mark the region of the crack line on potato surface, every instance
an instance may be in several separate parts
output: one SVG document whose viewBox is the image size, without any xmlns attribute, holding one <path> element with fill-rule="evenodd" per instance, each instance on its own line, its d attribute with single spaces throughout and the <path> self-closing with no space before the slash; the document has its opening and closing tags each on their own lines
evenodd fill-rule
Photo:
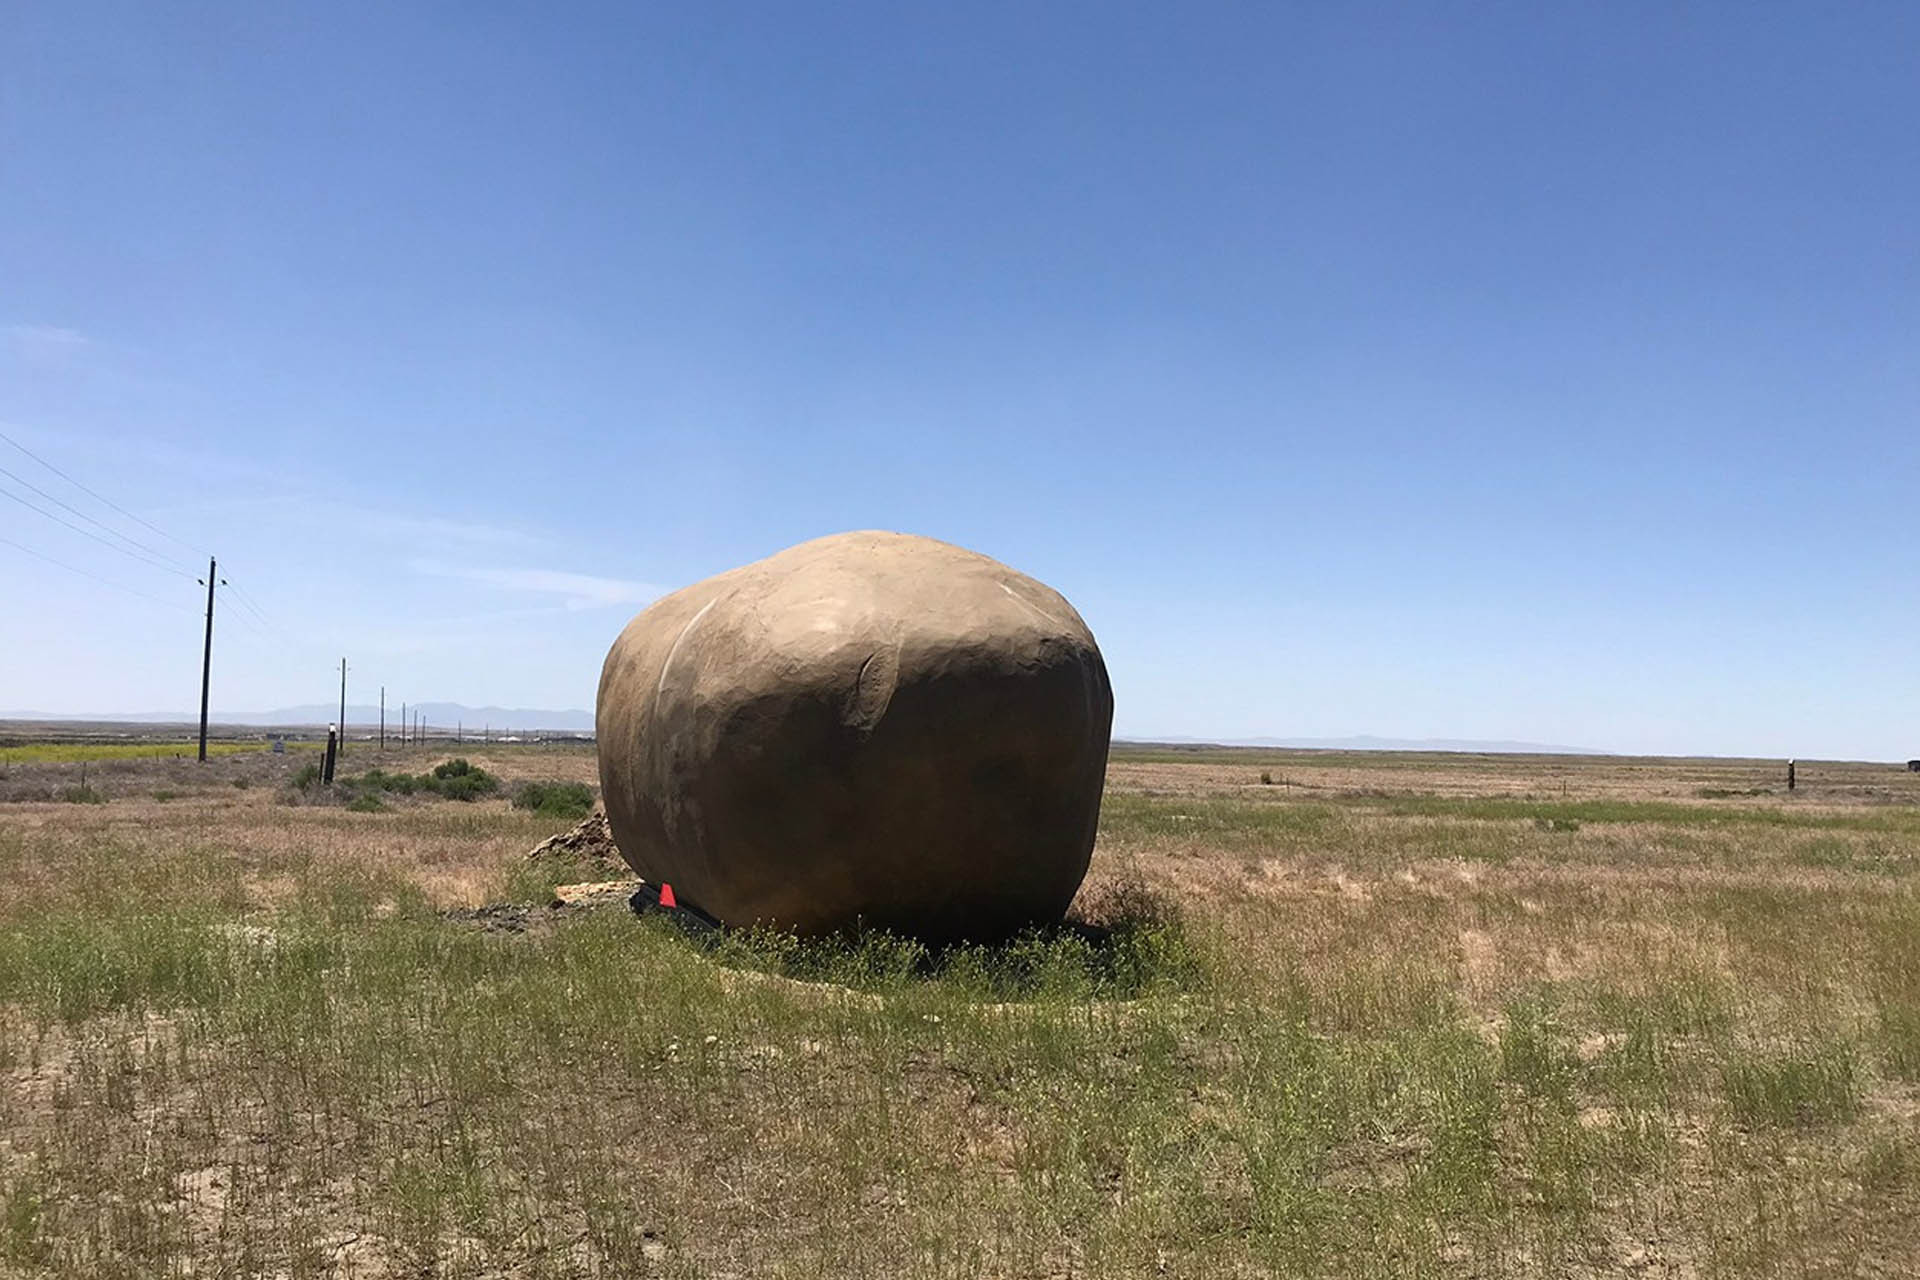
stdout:
<svg viewBox="0 0 1920 1280">
<path fill-rule="evenodd" d="M 688 622 L 676 638 L 663 663 L 656 687 L 656 697 L 663 692 L 672 663 L 686 637 L 705 615 L 721 598 L 717 596 L 698 611 Z"/>
</svg>

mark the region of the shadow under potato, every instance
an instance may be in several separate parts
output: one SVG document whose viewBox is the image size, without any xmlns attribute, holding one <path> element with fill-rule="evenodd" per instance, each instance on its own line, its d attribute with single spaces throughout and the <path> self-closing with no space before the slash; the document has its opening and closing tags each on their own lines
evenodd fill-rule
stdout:
<svg viewBox="0 0 1920 1280">
<path fill-rule="evenodd" d="M 644 918 L 663 922 L 714 962 L 731 968 L 882 994 L 931 985 L 964 997 L 1002 1002 L 1053 998 L 1123 1000 L 1194 987 L 1204 974 L 1199 954 L 1173 908 L 1137 881 L 1105 882 L 1083 891 L 1066 919 L 993 940 L 933 943 L 879 929 L 856 929 L 810 939 L 773 929 L 729 930 L 688 909 L 662 910 L 646 892 L 634 895 L 633 909 Z"/>
</svg>

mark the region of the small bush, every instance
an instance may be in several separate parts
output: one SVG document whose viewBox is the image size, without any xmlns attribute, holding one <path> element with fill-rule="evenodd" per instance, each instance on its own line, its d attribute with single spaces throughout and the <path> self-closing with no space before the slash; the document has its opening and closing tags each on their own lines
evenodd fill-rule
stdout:
<svg viewBox="0 0 1920 1280">
<path fill-rule="evenodd" d="M 367 792 L 355 796 L 345 807 L 348 811 L 363 813 L 388 812 L 388 807 L 376 792 Z"/>
<path fill-rule="evenodd" d="M 1270 786 L 1274 784 L 1273 774 L 1269 771 L 1262 771 L 1260 775 L 1260 780 L 1261 784 Z"/>
<path fill-rule="evenodd" d="M 160 802 L 167 802 L 176 799 L 181 793 L 175 789 L 156 789 L 152 794 L 153 799 Z"/>
<path fill-rule="evenodd" d="M 499 788 L 497 778 L 478 770 L 469 773 L 437 779 L 430 789 L 448 799 L 468 801 L 497 792 Z"/>
<path fill-rule="evenodd" d="M 71 803 L 104 804 L 107 798 L 104 794 L 89 785 L 82 784 L 67 786 L 59 791 L 56 798 L 62 802 Z"/>
<path fill-rule="evenodd" d="M 427 774 L 415 775 L 388 772 L 377 767 L 350 778 L 339 778 L 337 784 L 342 790 L 375 795 L 381 793 L 411 795 L 418 791 L 436 794 L 449 799 L 468 801 L 498 792 L 500 783 L 496 777 L 461 758 L 443 763 Z"/>
<path fill-rule="evenodd" d="M 234 788 L 244 790 L 249 788 L 250 782 L 246 777 L 232 779 L 231 784 Z"/>
<path fill-rule="evenodd" d="M 482 796 L 496 793 L 499 789 L 499 782 L 497 778 L 463 758 L 454 758 L 435 766 L 430 775 L 423 776 L 420 780 L 421 785 L 449 799 L 470 801 Z"/>
<path fill-rule="evenodd" d="M 584 784 L 575 782 L 527 782 L 517 788 L 512 798 L 512 804 L 515 809 L 531 810 L 543 816 L 558 818 L 583 818 L 592 811 L 594 800 L 591 788 Z"/>
<path fill-rule="evenodd" d="M 319 784 L 321 780 L 322 769 L 319 763 L 309 762 L 296 772 L 291 779 L 291 785 L 298 789 L 307 790 Z"/>
</svg>

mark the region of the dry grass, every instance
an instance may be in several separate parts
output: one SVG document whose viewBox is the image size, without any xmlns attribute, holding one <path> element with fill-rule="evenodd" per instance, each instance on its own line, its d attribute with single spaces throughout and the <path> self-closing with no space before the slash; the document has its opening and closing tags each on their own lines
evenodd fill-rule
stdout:
<svg viewBox="0 0 1920 1280">
<path fill-rule="evenodd" d="M 196 1275 L 1903 1275 L 1920 1251 L 1920 777 L 1884 767 L 1803 763 L 1796 793 L 1763 762 L 1119 752 L 1084 908 L 1123 923 L 1120 944 L 1069 935 L 936 958 L 880 939 L 837 950 L 754 940 L 712 955 L 617 910 L 568 914 L 521 934 L 443 918 L 439 909 L 546 893 L 516 858 L 557 826 L 492 801 L 398 801 L 388 814 L 285 802 L 292 761 L 263 756 L 89 773 L 105 805 L 21 801 L 0 812 L 0 1274 Z M 593 780 L 589 752 L 534 748 L 464 752 L 506 780 Z M 448 753 L 387 753 L 383 766 L 419 771 Z"/>
</svg>

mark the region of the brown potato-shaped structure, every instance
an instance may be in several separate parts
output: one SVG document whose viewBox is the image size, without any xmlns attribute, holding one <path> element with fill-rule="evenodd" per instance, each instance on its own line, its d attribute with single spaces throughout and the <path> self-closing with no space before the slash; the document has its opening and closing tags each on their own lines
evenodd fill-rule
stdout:
<svg viewBox="0 0 1920 1280">
<path fill-rule="evenodd" d="M 599 687 L 596 722 L 604 807 L 620 852 L 636 873 L 729 925 L 765 924 L 813 935 L 864 924 L 939 941 L 994 938 L 1062 916 L 1085 874 L 1095 836 L 1114 703 L 1104 662 L 1088 626 L 1060 594 L 988 557 L 931 539 L 884 532 L 855 532 L 817 539 L 684 588 L 653 603 L 624 629 L 607 657 Z"/>
</svg>

